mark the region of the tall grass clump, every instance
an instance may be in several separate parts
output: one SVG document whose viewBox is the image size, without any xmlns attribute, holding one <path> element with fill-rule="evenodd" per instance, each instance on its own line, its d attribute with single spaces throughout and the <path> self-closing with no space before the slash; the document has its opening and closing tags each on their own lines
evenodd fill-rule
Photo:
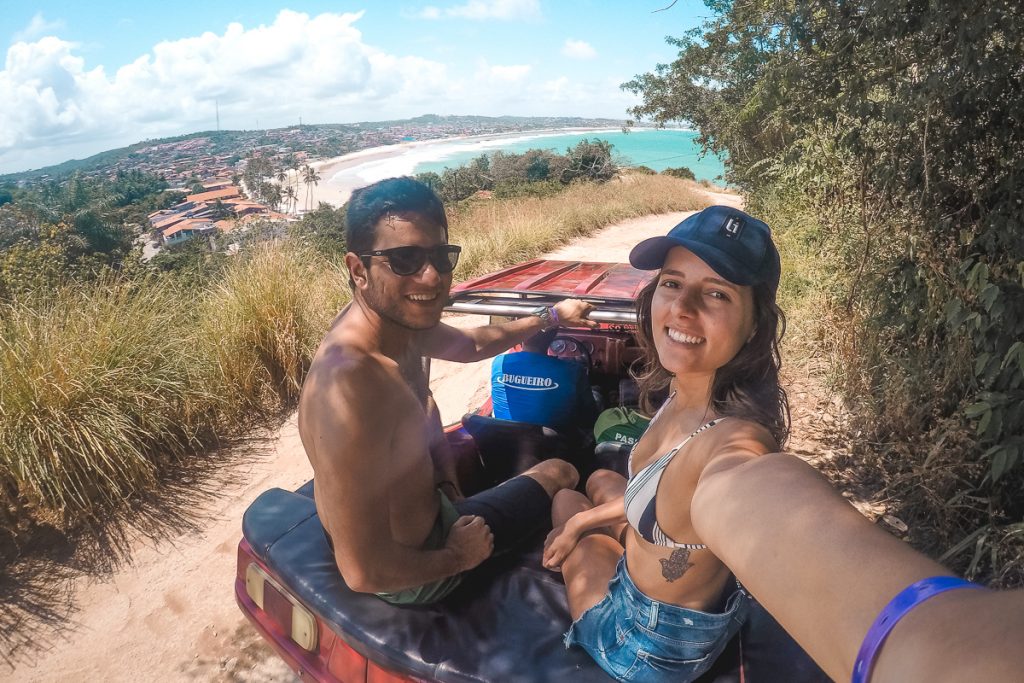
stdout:
<svg viewBox="0 0 1024 683">
<path fill-rule="evenodd" d="M 451 241 L 464 246 L 457 276 L 468 279 L 536 256 L 579 237 L 588 235 L 622 220 L 651 214 L 700 209 L 708 204 L 706 197 L 695 189 L 692 183 L 670 177 L 632 175 L 601 184 L 579 182 L 553 197 L 512 199 L 500 201 L 484 200 L 463 204 L 449 212 L 451 223 Z"/>
<path fill-rule="evenodd" d="M 260 246 L 231 264 L 223 280 L 204 296 L 198 307 L 198 335 L 201 353 L 213 361 L 217 369 L 217 393 L 224 397 L 232 422 L 244 421 L 248 417 L 263 416 L 294 404 L 312 357 L 331 320 L 349 298 L 347 279 L 338 268 L 312 250 L 274 243 Z"/>
<path fill-rule="evenodd" d="M 82 287 L 63 286 L 46 299 L 24 299 L 0 306 L 0 478 L 4 508 L 12 515 L 56 513 L 58 522 L 69 514 L 91 514 L 152 484 L 160 463 L 194 450 L 212 431 L 223 399 L 210 389 L 214 368 L 197 350 L 191 304 L 187 292 L 154 281 L 132 284 L 107 279 Z"/>
</svg>

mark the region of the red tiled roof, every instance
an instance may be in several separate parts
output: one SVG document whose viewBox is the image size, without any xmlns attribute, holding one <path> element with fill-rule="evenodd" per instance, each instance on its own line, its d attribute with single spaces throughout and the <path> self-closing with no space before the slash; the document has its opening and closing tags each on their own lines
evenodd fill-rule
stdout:
<svg viewBox="0 0 1024 683">
<path fill-rule="evenodd" d="M 166 239 L 184 230 L 193 229 L 200 229 L 204 227 L 209 227 L 212 225 L 210 221 L 205 219 L 188 219 L 174 226 L 163 233 L 163 237 Z"/>
<path fill-rule="evenodd" d="M 232 197 L 237 197 L 241 194 L 237 187 L 233 186 L 228 188 L 201 193 L 191 194 L 186 197 L 186 201 L 195 202 L 211 202 L 217 199 L 223 200 Z"/>
</svg>

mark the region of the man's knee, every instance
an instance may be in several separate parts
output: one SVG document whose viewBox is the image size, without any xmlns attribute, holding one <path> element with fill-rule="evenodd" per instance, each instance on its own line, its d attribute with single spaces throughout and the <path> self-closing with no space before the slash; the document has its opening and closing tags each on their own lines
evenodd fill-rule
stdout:
<svg viewBox="0 0 1024 683">
<path fill-rule="evenodd" d="M 587 479 L 586 486 L 586 494 L 589 499 L 597 504 L 605 501 L 602 499 L 610 499 L 618 496 L 625 482 L 624 478 L 616 472 L 606 469 L 598 469 Z"/>
<path fill-rule="evenodd" d="M 561 489 L 573 489 L 578 484 L 579 474 L 573 465 L 561 459 L 553 458 L 541 462 L 527 470 L 524 474 L 534 479 L 543 486 L 551 498 Z"/>
</svg>

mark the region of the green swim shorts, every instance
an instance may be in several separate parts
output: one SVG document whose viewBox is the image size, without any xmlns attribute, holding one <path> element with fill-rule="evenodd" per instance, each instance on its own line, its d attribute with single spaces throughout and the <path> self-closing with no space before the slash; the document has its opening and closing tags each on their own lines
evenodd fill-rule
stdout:
<svg viewBox="0 0 1024 683">
<path fill-rule="evenodd" d="M 434 582 L 392 593 L 376 593 L 377 597 L 392 604 L 401 605 L 413 605 L 426 604 L 438 601 L 453 591 L 461 581 L 461 573 Z M 452 503 L 439 489 L 438 494 L 440 498 L 440 510 L 433 526 L 422 548 L 424 550 L 439 550 L 444 548 L 450 529 L 460 515 Z"/>
</svg>

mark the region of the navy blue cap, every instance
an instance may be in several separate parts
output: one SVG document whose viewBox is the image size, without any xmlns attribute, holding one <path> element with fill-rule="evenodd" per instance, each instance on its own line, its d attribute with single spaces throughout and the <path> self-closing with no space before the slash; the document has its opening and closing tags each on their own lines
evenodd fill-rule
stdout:
<svg viewBox="0 0 1024 683">
<path fill-rule="evenodd" d="M 670 249 L 677 246 L 685 247 L 700 258 L 722 277 L 737 285 L 769 284 L 774 290 L 778 286 L 781 270 L 779 254 L 772 241 L 770 226 L 738 209 L 725 206 L 712 206 L 690 216 L 677 225 L 665 236 L 646 239 L 635 246 L 628 259 L 633 267 L 643 270 L 656 270 L 662 267 Z"/>
</svg>

